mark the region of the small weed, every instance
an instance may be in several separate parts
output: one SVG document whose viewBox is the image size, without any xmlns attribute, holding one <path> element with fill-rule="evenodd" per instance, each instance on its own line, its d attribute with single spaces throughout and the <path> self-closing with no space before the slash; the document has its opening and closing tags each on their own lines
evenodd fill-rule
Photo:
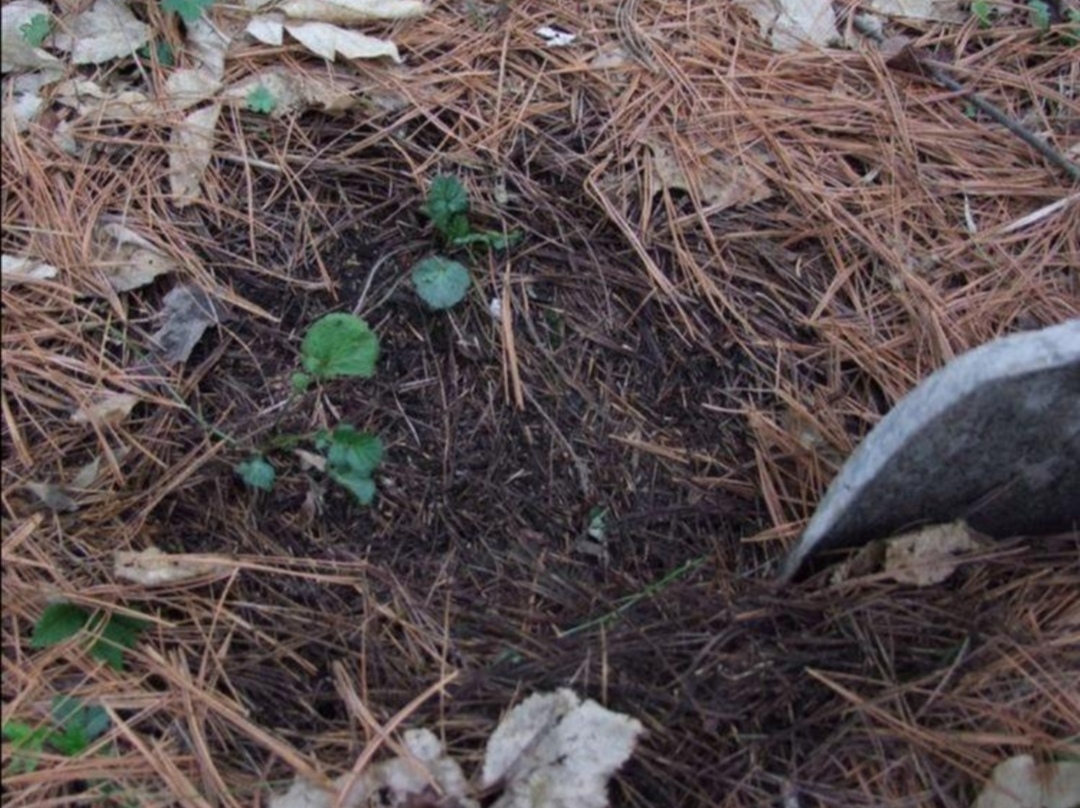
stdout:
<svg viewBox="0 0 1080 808">
<path fill-rule="evenodd" d="M 199 20 L 205 10 L 213 5 L 214 0 L 161 0 L 161 7 L 166 12 L 176 13 L 185 23 L 190 24 Z"/>
<path fill-rule="evenodd" d="M 993 8 L 989 0 L 972 0 L 971 7 L 971 13 L 976 18 L 978 26 L 983 29 L 989 28 L 992 24 Z"/>
<path fill-rule="evenodd" d="M 496 250 L 507 249 L 521 239 L 521 232 L 479 231 L 474 230 L 468 216 L 469 206 L 467 191 L 455 176 L 441 175 L 432 180 L 423 209 L 440 235 L 445 247 L 454 249 L 480 245 Z M 471 282 L 467 267 L 440 254 L 422 260 L 413 270 L 412 280 L 418 294 L 431 308 L 438 310 L 450 308 L 464 299 Z"/>
<path fill-rule="evenodd" d="M 118 614 L 106 616 L 98 612 L 93 612 L 71 603 L 61 602 L 48 605 L 34 626 L 30 644 L 31 648 L 38 649 L 52 647 L 78 636 L 89 642 L 88 651 L 92 657 L 108 664 L 116 670 L 123 670 L 123 651 L 133 647 L 146 624 L 141 620 Z"/>
<path fill-rule="evenodd" d="M 41 47 L 51 31 L 51 22 L 49 16 L 45 14 L 36 14 L 26 23 L 20 26 L 19 30 L 22 35 L 23 40 L 32 47 L 37 48 Z"/>
<path fill-rule="evenodd" d="M 1048 31 L 1051 25 L 1051 16 L 1049 4 L 1043 0 L 1028 0 L 1029 18 L 1033 27 L 1042 32 Z"/>
<path fill-rule="evenodd" d="M 49 724 L 34 727 L 24 722 L 12 720 L 4 723 L 2 729 L 3 737 L 13 745 L 11 773 L 30 772 L 37 768 L 42 753 L 47 749 L 68 757 L 75 757 L 81 754 L 99 737 L 107 731 L 110 721 L 108 713 L 101 706 L 88 706 L 79 699 L 64 694 L 53 698 Z"/>
<path fill-rule="evenodd" d="M 255 113 L 268 114 L 272 112 L 276 106 L 277 101 L 269 89 L 261 84 L 252 89 L 247 96 L 247 108 Z"/>
<path fill-rule="evenodd" d="M 313 382 L 343 377 L 372 377 L 379 354 L 379 339 L 364 320 L 351 314 L 331 313 L 317 320 L 308 330 L 301 345 L 301 361 L 304 371 L 294 373 L 291 381 L 294 394 L 304 393 Z M 321 430 L 313 436 L 294 434 L 278 435 L 272 440 L 271 449 L 292 448 L 303 441 L 311 440 L 323 456 L 324 470 L 333 481 L 350 492 L 360 505 L 370 505 L 377 491 L 372 475 L 381 461 L 383 450 L 378 436 L 359 432 L 349 424 L 340 424 L 332 430 Z M 277 472 L 262 452 L 236 465 L 233 469 L 247 486 L 264 491 L 273 490 Z"/>
</svg>

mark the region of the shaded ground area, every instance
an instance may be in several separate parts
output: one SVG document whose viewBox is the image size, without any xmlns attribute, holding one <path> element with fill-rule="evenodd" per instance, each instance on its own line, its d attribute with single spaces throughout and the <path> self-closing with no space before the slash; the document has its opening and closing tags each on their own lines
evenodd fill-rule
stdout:
<svg viewBox="0 0 1080 808">
<path fill-rule="evenodd" d="M 160 190 L 162 130 L 151 121 L 132 125 L 137 134 L 84 122 L 86 132 L 116 145 L 99 163 L 37 148 L 31 139 L 4 139 L 4 251 L 28 246 L 63 270 L 62 282 L 4 291 L 4 715 L 32 713 L 61 691 L 91 694 L 115 711 L 115 765 L 56 758 L 4 785 L 14 806 L 82 792 L 106 776 L 143 804 L 244 805 L 301 771 L 348 769 L 379 729 L 350 710 L 334 672 L 340 665 L 377 722 L 435 727 L 462 761 L 475 763 L 498 717 L 524 694 L 566 685 L 644 721 L 644 746 L 611 791 L 615 805 L 768 805 L 794 794 L 807 805 L 967 805 L 990 768 L 1011 753 L 1075 754 L 1080 547 L 1076 536 L 1003 543 L 941 585 L 918 591 L 872 577 L 831 585 L 824 576 L 778 592 L 770 575 L 845 455 L 902 393 L 952 355 L 994 336 L 1079 314 L 1080 214 L 1075 189 L 1004 132 L 943 101 L 935 87 L 893 77 L 871 51 L 774 55 L 739 11 L 697 3 L 643 9 L 644 24 L 671 47 L 658 74 L 630 64 L 608 72 L 527 44 L 545 14 L 528 8 L 492 9 L 462 42 L 459 17 L 444 10 L 394 32 L 412 59 L 408 69 L 374 67 L 337 77 L 360 92 L 397 99 L 362 115 L 277 121 L 240 114 L 223 127 L 202 205 L 175 211 Z M 171 277 L 124 296 L 106 293 L 81 239 L 103 214 L 148 221 L 194 282 L 230 302 L 234 317 L 206 337 L 187 366 L 162 379 L 147 370 L 148 335 Z M 922 47 L 955 54 L 1001 105 L 1040 121 L 1067 147 L 1075 142 L 1076 100 L 1059 89 L 1080 84 L 1075 58 L 1029 33 L 1005 26 L 974 45 L 958 30 L 918 31 Z M 470 256 L 475 286 L 466 303 L 444 314 L 426 310 L 407 283 L 410 269 L 436 245 L 421 207 L 427 182 L 440 171 L 461 177 L 483 226 L 524 233 L 512 251 Z M 343 421 L 378 432 L 388 446 L 375 507 L 361 510 L 284 449 L 269 449 L 280 479 L 270 495 L 244 489 L 232 466 L 282 433 L 307 433 Z M 35 652 L 25 642 L 45 598 L 61 595 L 87 606 L 130 609 L 156 620 L 124 673 L 104 669 L 73 649 Z M 332 382 L 294 399 L 289 392 L 302 332 L 325 311 L 357 311 L 381 336 L 383 353 L 373 380 Z M 149 589 L 114 580 L 112 553 L 148 546 L 233 559 L 214 582 Z M 68 514 L 41 509 L 26 482 L 65 479 L 95 456 L 107 470 Z M 128 421 L 94 430 L 70 422 L 71 410 L 104 388 L 132 391 L 142 400 Z M 561 20 L 610 47 L 613 8 L 566 8 Z M 702 202 L 711 159 L 727 165 L 736 203 Z M 689 188 L 665 185 L 655 158 L 661 145 L 682 161 Z"/>
</svg>

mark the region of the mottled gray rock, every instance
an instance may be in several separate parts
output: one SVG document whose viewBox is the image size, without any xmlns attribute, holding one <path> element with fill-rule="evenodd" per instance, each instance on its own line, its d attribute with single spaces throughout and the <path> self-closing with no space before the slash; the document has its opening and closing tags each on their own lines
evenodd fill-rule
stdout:
<svg viewBox="0 0 1080 808">
<path fill-rule="evenodd" d="M 1056 533 L 1080 528 L 1080 319 L 1056 326 L 1002 338 L 963 354 L 921 382 L 880 421 L 844 465 L 783 568 L 782 580 L 790 580 L 812 554 L 856 545 L 923 525 L 965 519 L 974 529 L 995 537 Z"/>
</svg>

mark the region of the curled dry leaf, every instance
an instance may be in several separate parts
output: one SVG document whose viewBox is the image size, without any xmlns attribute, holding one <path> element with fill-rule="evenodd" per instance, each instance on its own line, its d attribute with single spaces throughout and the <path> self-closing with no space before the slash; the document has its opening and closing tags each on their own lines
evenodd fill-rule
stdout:
<svg viewBox="0 0 1080 808">
<path fill-rule="evenodd" d="M 88 423 L 97 425 L 118 423 L 128 416 L 139 401 L 139 397 L 128 393 L 118 393 L 109 391 L 98 397 L 94 402 L 82 407 L 72 415 L 72 421 L 76 423 Z"/>
<path fill-rule="evenodd" d="M 143 119 L 157 114 L 158 108 L 143 92 L 129 88 L 105 89 L 97 82 L 85 79 L 74 79 L 58 83 L 53 97 L 60 103 L 77 110 L 80 116 L 92 117 L 97 121 L 105 121 Z"/>
<path fill-rule="evenodd" d="M 824 48 L 840 38 L 836 25 L 836 17 L 831 0 L 737 0 L 738 4 L 751 13 L 758 22 L 762 36 L 768 36 L 774 49 L 787 52 L 807 47 Z"/>
<path fill-rule="evenodd" d="M 5 73 L 18 70 L 33 70 L 41 68 L 59 69 L 62 64 L 60 60 L 39 47 L 34 47 L 27 42 L 22 29 L 31 24 L 33 19 L 39 16 L 50 17 L 51 11 L 47 5 L 36 0 L 15 0 L 0 7 L 0 72 Z"/>
<path fill-rule="evenodd" d="M 1020 755 L 1006 760 L 995 767 L 991 780 L 976 799 L 973 808 L 1076 808 L 1080 803 L 1080 762 L 1064 760 L 1039 765 L 1031 755 Z"/>
<path fill-rule="evenodd" d="M 422 0 L 286 0 L 278 8 L 288 17 L 292 19 L 342 24 L 346 25 L 373 19 L 397 19 L 423 16 L 429 9 L 428 4 Z"/>
<path fill-rule="evenodd" d="M 980 545 L 962 519 L 952 523 L 930 526 L 895 537 L 887 540 L 884 564 L 884 573 L 898 582 L 918 586 L 927 586 L 946 580 L 960 563 L 959 554 L 979 549 Z"/>
<path fill-rule="evenodd" d="M 0 257 L 0 284 L 6 287 L 21 283 L 46 280 L 56 277 L 58 273 L 57 268 L 40 260 L 29 257 L 4 254 Z"/>
<path fill-rule="evenodd" d="M 129 291 L 146 285 L 162 274 L 179 269 L 179 264 L 160 250 L 151 242 L 127 226 L 117 223 L 106 223 L 98 229 L 98 243 L 102 253 L 103 270 L 111 286 L 118 292 Z"/>
<path fill-rule="evenodd" d="M 187 361 L 193 349 L 209 326 L 223 321 L 228 314 L 225 306 L 197 287 L 181 285 L 172 289 L 164 298 L 163 325 L 152 337 L 158 348 L 159 355 L 166 364 L 178 364 Z"/>
<path fill-rule="evenodd" d="M 486 789 L 502 782 L 505 788 L 493 808 L 604 808 L 608 803 L 606 791 L 608 780 L 631 755 L 643 728 L 638 720 L 608 710 L 592 700 L 581 701 L 572 690 L 562 689 L 554 693 L 533 695 L 516 707 L 504 718 L 489 740 L 482 771 L 482 784 Z"/>
<path fill-rule="evenodd" d="M 195 558 L 184 555 L 169 555 L 153 545 L 141 551 L 118 551 L 115 557 L 114 574 L 118 578 L 146 586 L 172 584 L 203 576 L 219 575 L 229 570 L 228 566 L 206 558 Z"/>
<path fill-rule="evenodd" d="M 99 64 L 116 58 L 129 56 L 150 41 L 152 30 L 150 26 L 136 18 L 124 0 L 96 0 L 91 7 L 68 20 L 63 28 L 52 37 L 52 45 L 58 50 L 70 53 L 71 63 L 76 65 Z"/>
<path fill-rule="evenodd" d="M 446 756 L 441 743 L 433 733 L 425 729 L 405 731 L 403 738 L 409 757 L 399 757 L 369 766 L 346 794 L 336 803 L 343 808 L 366 808 L 375 804 L 388 808 L 479 808 L 479 804 L 466 796 L 467 784 L 460 767 L 454 760 Z M 286 793 L 272 797 L 269 802 L 270 808 L 328 808 L 335 804 L 336 795 L 298 777 Z M 333 783 L 338 791 L 345 786 L 346 777 L 340 777 Z"/>
<path fill-rule="evenodd" d="M 168 107 L 174 110 L 185 110 L 212 98 L 221 88 L 221 82 L 202 69 L 178 69 L 171 72 L 165 84 L 165 93 Z"/>
<path fill-rule="evenodd" d="M 222 98 L 239 104 L 246 104 L 251 93 L 259 87 L 263 88 L 274 98 L 274 107 L 270 114 L 276 116 L 313 109 L 334 113 L 354 108 L 360 104 L 360 99 L 348 89 L 335 83 L 331 77 L 316 73 L 291 71 L 286 68 L 270 68 L 261 71 L 229 87 L 223 94 Z"/>
<path fill-rule="evenodd" d="M 24 487 L 36 496 L 40 502 L 50 510 L 56 512 L 72 512 L 78 510 L 79 505 L 67 492 L 63 486 L 53 483 L 47 483 L 32 481 L 24 484 Z"/>
<path fill-rule="evenodd" d="M 366 59 L 387 56 L 397 63 L 403 62 L 394 43 L 369 36 L 359 32 L 341 28 L 331 24 L 319 22 L 286 23 L 283 28 L 311 52 L 329 61 L 334 61 L 338 54 L 347 59 Z"/>
<path fill-rule="evenodd" d="M 655 140 L 648 142 L 651 167 L 663 188 L 681 190 L 696 194 L 702 204 L 713 211 L 756 203 L 770 197 L 770 191 L 764 178 L 757 172 L 743 164 L 721 160 L 710 154 L 698 156 L 687 155 L 686 159 L 694 162 L 691 176 L 686 172 L 668 144 Z"/>
<path fill-rule="evenodd" d="M 187 115 L 182 123 L 173 129 L 170 138 L 169 161 L 169 181 L 174 203 L 179 207 L 186 207 L 201 196 L 201 182 L 212 156 L 216 125 L 221 109 L 220 103 L 215 103 Z"/>
</svg>

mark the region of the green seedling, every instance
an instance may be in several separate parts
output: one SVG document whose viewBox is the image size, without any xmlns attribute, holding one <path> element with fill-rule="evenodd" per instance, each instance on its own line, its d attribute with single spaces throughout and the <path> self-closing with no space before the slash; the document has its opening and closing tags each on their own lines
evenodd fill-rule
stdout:
<svg viewBox="0 0 1080 808">
<path fill-rule="evenodd" d="M 264 491 L 272 490 L 276 477 L 276 469 L 261 455 L 256 455 L 236 465 L 235 470 L 247 486 Z"/>
<path fill-rule="evenodd" d="M 304 371 L 294 374 L 292 380 L 293 389 L 297 392 L 305 391 L 313 380 L 320 381 L 341 377 L 357 377 L 370 378 L 374 373 L 375 365 L 379 355 L 379 339 L 363 319 L 351 314 L 333 313 L 320 318 L 310 327 L 301 345 L 301 361 Z"/>
<path fill-rule="evenodd" d="M 68 757 L 75 757 L 82 754 L 98 738 L 107 731 L 110 721 L 107 711 L 99 706 L 87 706 L 82 700 L 63 694 L 53 699 L 49 724 L 33 726 L 25 722 L 12 720 L 4 723 L 2 729 L 3 737 L 12 744 L 13 752 L 11 773 L 30 772 L 37 768 L 42 753 L 47 749 Z"/>
<path fill-rule="evenodd" d="M 991 27 L 992 22 L 993 8 L 989 0 L 972 0 L 971 7 L 971 11 L 976 20 L 979 27 L 983 29 Z"/>
<path fill-rule="evenodd" d="M 377 491 L 372 475 L 381 462 L 383 451 L 382 444 L 378 437 L 370 433 L 361 433 L 348 424 L 341 424 L 331 431 L 324 430 L 316 436 L 315 445 L 325 453 L 327 473 L 333 481 L 350 492 L 359 504 L 366 506 L 371 504 Z"/>
<path fill-rule="evenodd" d="M 38 649 L 52 647 L 77 637 L 87 644 L 88 653 L 94 658 L 104 662 L 116 670 L 123 670 L 123 651 L 133 647 L 145 625 L 144 621 L 118 614 L 105 615 L 100 612 L 93 612 L 71 603 L 61 602 L 48 605 L 34 626 L 30 643 L 31 648 Z"/>
<path fill-rule="evenodd" d="M 170 13 L 176 13 L 187 24 L 191 24 L 199 20 L 206 9 L 213 5 L 214 0 L 161 0 L 161 6 L 164 11 Z"/>
<path fill-rule="evenodd" d="M 19 30 L 24 41 L 33 48 L 40 48 L 51 31 L 51 22 L 49 16 L 45 14 L 36 14 L 27 22 L 20 26 Z"/>
<path fill-rule="evenodd" d="M 141 58 L 149 61 L 155 59 L 160 66 L 166 68 L 174 67 L 175 63 L 175 57 L 172 47 L 166 42 L 158 41 L 153 43 L 152 50 L 150 44 L 144 45 L 137 50 L 136 54 Z"/>
<path fill-rule="evenodd" d="M 417 264 L 412 273 L 412 280 L 418 295 L 433 309 L 440 310 L 449 308 L 460 302 L 465 296 L 471 284 L 471 278 L 467 269 L 461 263 L 438 255 L 427 258 Z"/>
<path fill-rule="evenodd" d="M 247 105 L 248 109 L 254 112 L 262 114 L 270 114 L 275 108 L 277 103 L 276 99 L 269 89 L 265 86 L 260 84 L 252 89 L 248 94 L 247 99 Z"/>
<path fill-rule="evenodd" d="M 1032 26 L 1042 32 L 1048 31 L 1051 25 L 1051 16 L 1049 4 L 1043 0 L 1028 0 L 1029 15 Z"/>
</svg>

